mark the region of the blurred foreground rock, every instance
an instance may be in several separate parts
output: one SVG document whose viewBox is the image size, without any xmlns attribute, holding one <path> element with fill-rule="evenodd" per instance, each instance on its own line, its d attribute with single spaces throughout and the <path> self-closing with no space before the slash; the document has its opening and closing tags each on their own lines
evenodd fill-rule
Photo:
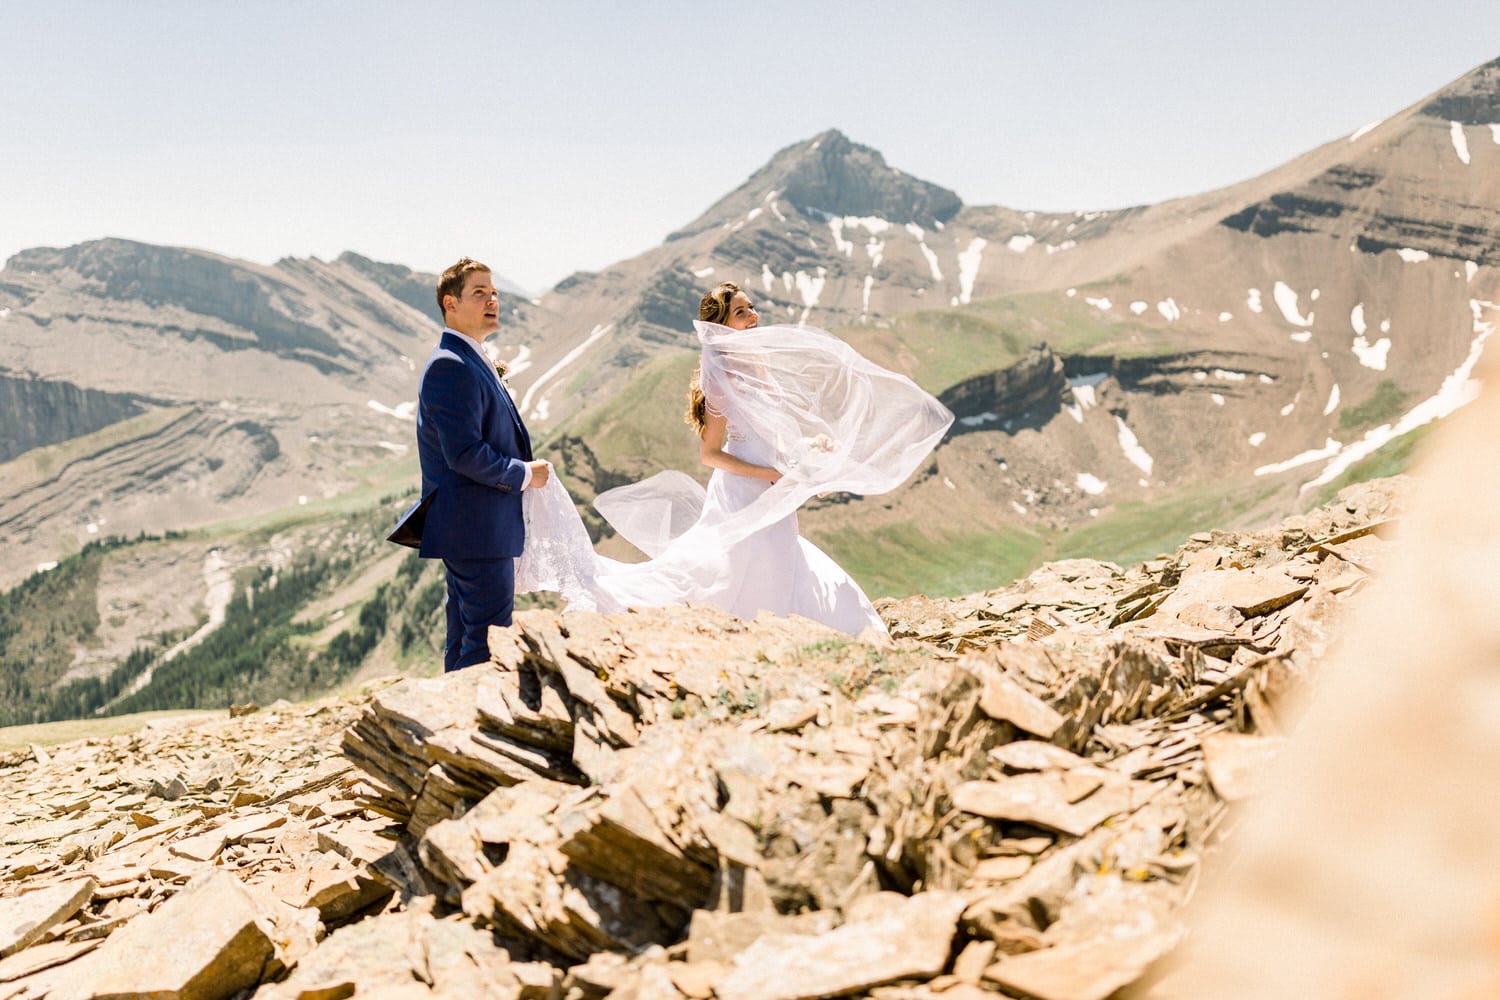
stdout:
<svg viewBox="0 0 1500 1000">
<path fill-rule="evenodd" d="M 402 680 L 363 699 L 259 712 L 42 751 L 0 772 L 0 793 L 15 815 L 0 835 L 0 997 L 263 997 L 748 998 L 1018 996 L 1101 1000 L 1145 975 L 1177 944 L 1204 853 L 1222 839 L 1232 802 L 1256 796 L 1284 743 L 1293 694 L 1313 678 L 1353 596 L 1386 559 L 1404 480 L 1353 487 L 1331 506 L 1262 532 L 1198 535 L 1175 554 L 1129 570 L 1084 560 L 1050 565 L 1008 588 L 958 599 L 881 602 L 893 639 L 855 640 L 803 620 L 740 621 L 708 609 L 663 609 L 612 616 L 531 611 L 491 635 L 492 662 L 442 678 Z"/>
<path fill-rule="evenodd" d="M 1500 395 L 1489 389 L 1454 418 L 1425 463 L 1398 551 L 1372 591 L 1347 639 L 1319 674 L 1318 695 L 1299 727 L 1299 736 L 1266 776 L 1267 796 L 1251 806 L 1218 879 L 1207 883 L 1181 967 L 1163 981 L 1155 995 L 1180 1000 L 1280 997 L 1388 997 L 1459 1000 L 1500 997 L 1500 716 L 1500 522 L 1494 499 L 1500 492 Z"/>
</svg>

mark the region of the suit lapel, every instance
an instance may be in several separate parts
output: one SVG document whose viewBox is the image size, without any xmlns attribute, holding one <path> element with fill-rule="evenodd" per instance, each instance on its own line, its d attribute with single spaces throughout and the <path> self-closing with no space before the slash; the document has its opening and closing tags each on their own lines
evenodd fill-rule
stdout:
<svg viewBox="0 0 1500 1000">
<path fill-rule="evenodd" d="M 451 343 L 452 348 L 458 350 L 467 365 L 477 369 L 479 375 L 499 400 L 502 408 L 508 413 L 516 429 L 524 451 L 523 459 L 532 461 L 531 444 L 528 431 L 521 419 L 518 408 L 491 365 L 479 350 L 465 337 L 445 332 L 442 340 Z"/>
</svg>

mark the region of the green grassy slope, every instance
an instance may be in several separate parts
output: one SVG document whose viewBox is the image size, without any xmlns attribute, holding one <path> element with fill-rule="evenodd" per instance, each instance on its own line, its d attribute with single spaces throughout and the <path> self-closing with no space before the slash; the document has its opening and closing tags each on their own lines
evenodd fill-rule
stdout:
<svg viewBox="0 0 1500 1000">
<path fill-rule="evenodd" d="M 1024 293 L 984 300 L 958 307 L 928 310 L 899 316 L 887 326 L 846 327 L 833 331 L 866 357 L 886 367 L 906 373 L 930 392 L 938 394 L 976 375 L 1006 369 L 1021 359 L 1032 345 L 1045 342 L 1058 354 L 1089 354 L 1107 351 L 1123 356 L 1162 353 L 1180 349 L 1181 343 L 1165 339 L 1158 329 L 1143 335 L 1144 327 L 1110 317 L 1084 302 L 1082 290 L 1072 298 L 1053 292 Z"/>
</svg>

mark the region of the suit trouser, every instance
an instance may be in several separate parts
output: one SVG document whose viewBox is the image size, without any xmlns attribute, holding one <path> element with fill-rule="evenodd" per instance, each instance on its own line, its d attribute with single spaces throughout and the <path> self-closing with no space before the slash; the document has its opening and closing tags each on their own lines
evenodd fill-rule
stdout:
<svg viewBox="0 0 1500 1000">
<path fill-rule="evenodd" d="M 510 626 L 514 601 L 514 559 L 444 559 L 447 579 L 447 633 L 444 654 L 444 670 L 451 671 L 489 660 L 487 635 L 489 626 Z"/>
</svg>

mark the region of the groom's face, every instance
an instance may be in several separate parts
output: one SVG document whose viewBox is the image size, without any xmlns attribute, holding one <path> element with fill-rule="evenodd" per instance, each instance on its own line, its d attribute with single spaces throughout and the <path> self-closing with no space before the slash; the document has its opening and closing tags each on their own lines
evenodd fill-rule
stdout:
<svg viewBox="0 0 1500 1000">
<path fill-rule="evenodd" d="M 477 340 L 481 340 L 498 330 L 498 295 L 490 272 L 476 271 L 467 275 L 462 291 L 456 300 L 448 296 L 451 306 L 447 311 L 445 319 L 450 327 Z"/>
</svg>

